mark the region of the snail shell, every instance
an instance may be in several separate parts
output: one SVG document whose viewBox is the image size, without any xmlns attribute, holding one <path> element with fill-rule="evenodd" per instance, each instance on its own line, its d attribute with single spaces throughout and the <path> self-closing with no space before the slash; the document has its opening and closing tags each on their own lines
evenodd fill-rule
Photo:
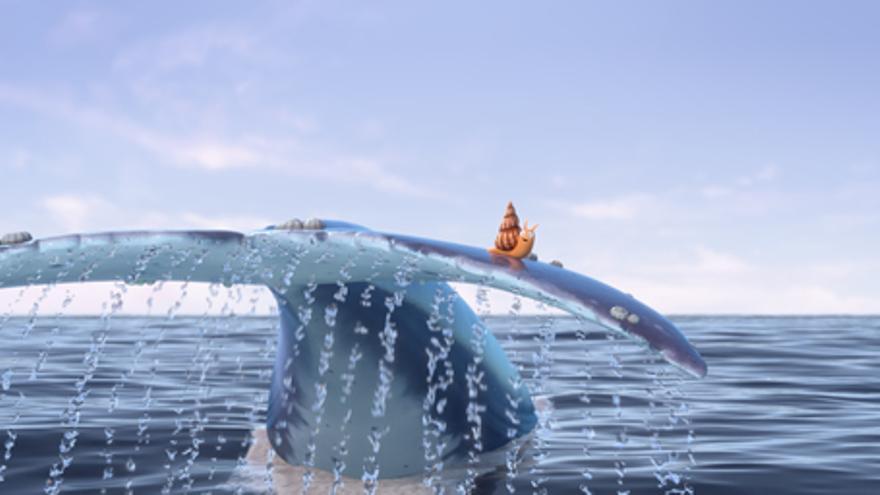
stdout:
<svg viewBox="0 0 880 495">
<path fill-rule="evenodd" d="M 505 251 L 511 250 L 516 246 L 521 230 L 519 224 L 519 220 L 512 202 L 509 202 L 503 219 L 500 225 L 498 234 L 495 240 L 495 247 L 500 250 Z"/>
</svg>

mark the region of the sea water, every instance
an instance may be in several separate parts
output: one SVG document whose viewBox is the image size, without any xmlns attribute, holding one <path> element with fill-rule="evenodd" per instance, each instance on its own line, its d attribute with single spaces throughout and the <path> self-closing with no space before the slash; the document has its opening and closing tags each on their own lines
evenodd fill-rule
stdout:
<svg viewBox="0 0 880 495">
<path fill-rule="evenodd" d="M 880 483 L 880 317 L 672 317 L 710 364 L 705 380 L 688 378 L 633 341 L 614 338 L 570 318 L 540 316 L 486 317 L 487 325 L 517 365 L 541 410 L 539 424 L 523 455 L 465 481 L 478 493 L 777 493 L 875 493 Z M 240 476 L 248 467 L 247 451 L 264 420 L 278 324 L 275 317 L 138 318 L 118 317 L 11 318 L 3 324 L 0 351 L 0 493 L 7 495 L 50 493 L 273 493 L 270 461 L 263 477 Z"/>
</svg>

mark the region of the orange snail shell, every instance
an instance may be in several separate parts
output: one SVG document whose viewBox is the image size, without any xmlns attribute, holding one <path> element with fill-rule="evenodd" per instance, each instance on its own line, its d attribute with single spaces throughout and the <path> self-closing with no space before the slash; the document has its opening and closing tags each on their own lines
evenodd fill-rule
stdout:
<svg viewBox="0 0 880 495">
<path fill-rule="evenodd" d="M 510 251 L 516 246 L 521 230 L 519 224 L 519 220 L 512 202 L 508 202 L 505 214 L 499 228 L 499 232 L 495 240 L 495 246 L 498 250 L 505 251 Z"/>
</svg>

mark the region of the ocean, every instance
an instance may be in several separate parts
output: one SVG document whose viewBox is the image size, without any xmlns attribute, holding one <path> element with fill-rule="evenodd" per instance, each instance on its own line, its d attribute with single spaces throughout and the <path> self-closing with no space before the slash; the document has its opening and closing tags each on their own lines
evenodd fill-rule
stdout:
<svg viewBox="0 0 880 495">
<path fill-rule="evenodd" d="M 641 493 L 773 494 L 878 493 L 880 472 L 880 317 L 672 316 L 710 365 L 706 379 L 689 378 L 638 344 L 561 316 L 486 317 L 486 322 L 520 370 L 543 412 L 524 459 L 512 474 L 504 465 L 478 476 L 474 493 Z M 271 462 L 254 465 L 246 457 L 255 431 L 264 421 L 277 329 L 275 317 L 60 317 L 11 317 L 0 326 L 0 493 L 7 495 L 50 493 L 183 493 L 240 494 L 274 493 Z"/>
</svg>

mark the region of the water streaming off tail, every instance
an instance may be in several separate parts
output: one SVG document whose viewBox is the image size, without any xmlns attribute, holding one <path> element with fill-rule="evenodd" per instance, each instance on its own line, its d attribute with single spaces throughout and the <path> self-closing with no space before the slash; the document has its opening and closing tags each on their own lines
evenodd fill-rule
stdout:
<svg viewBox="0 0 880 495">
<path fill-rule="evenodd" d="M 227 285 L 160 281 L 145 286 L 140 276 L 161 253 L 148 249 L 122 283 L 71 285 L 36 279 L 32 287 L 16 290 L 0 324 L 6 345 L 0 350 L 0 424 L 5 435 L 0 484 L 3 493 L 286 493 L 277 486 L 278 471 L 286 468 L 269 447 L 257 463 L 247 453 L 266 423 L 269 386 L 278 344 L 278 321 L 269 291 L 253 284 L 252 270 L 229 269 Z M 510 303 L 488 289 L 477 288 L 472 304 L 484 321 L 471 329 L 472 362 L 465 363 L 467 453 L 464 468 L 448 468 L 445 457 L 447 391 L 455 365 L 450 359 L 455 320 L 451 295 L 438 291 L 427 317 L 427 368 L 421 372 L 428 391 L 422 403 L 420 437 L 410 440 L 423 446 L 425 472 L 411 480 L 410 488 L 446 493 L 498 493 L 627 492 L 632 489 L 689 492 L 693 432 L 678 372 L 655 360 L 641 345 L 613 338 L 586 323 L 551 313 L 538 304 L 523 312 L 525 300 L 516 295 Z M 369 409 L 374 417 L 386 416 L 393 389 L 400 334 L 392 318 L 406 300 L 416 259 L 392 267 L 393 281 L 377 280 L 391 289 L 380 301 L 372 281 L 353 291 L 348 271 L 360 262 L 368 262 L 378 275 L 384 261 L 348 259 L 340 270 L 331 302 L 317 301 L 318 283 L 297 276 L 302 252 L 288 253 L 288 264 L 281 273 L 261 275 L 281 287 L 301 290 L 300 304 L 292 309 L 302 324 L 293 330 L 293 346 L 300 346 L 309 321 L 320 319 L 327 332 L 319 337 L 316 381 L 310 383 L 311 411 L 317 419 L 310 429 L 301 485 L 319 492 L 314 461 L 326 426 L 322 419 L 329 400 L 349 408 L 339 423 L 328 426 L 342 432 L 335 443 L 331 490 L 374 491 L 383 487 L 380 452 L 396 447 L 386 440 L 388 431 L 372 429 L 364 439 L 351 434 L 353 390 L 364 348 L 339 346 L 347 335 L 364 336 L 371 331 L 357 322 L 338 323 L 339 308 L 350 300 L 364 306 L 381 305 L 386 321 L 375 337 L 382 347 L 381 358 L 369 364 L 377 378 Z M 483 371 L 485 338 L 494 334 L 520 374 L 512 390 L 523 384 L 532 392 L 540 419 L 534 432 L 491 455 L 482 450 L 487 387 Z M 171 253 L 172 266 L 197 268 L 206 253 L 192 250 Z M 96 316 L 66 314 L 69 307 L 83 296 L 98 300 L 100 311 Z M 348 454 L 353 443 L 368 443 L 371 455 L 353 461 Z M 246 267 L 260 267 L 259 254 L 244 251 L 235 262 Z M 508 395 L 504 412 L 514 421 L 521 398 Z M 352 464 L 363 468 L 358 486 L 341 475 Z M 341 376 L 342 389 L 330 396 L 327 379 Z M 97 264 L 87 266 L 80 279 L 86 282 Z M 289 394 L 294 385 L 286 380 L 280 394 Z M 40 308 L 48 300 L 54 301 L 51 311 Z"/>
</svg>

